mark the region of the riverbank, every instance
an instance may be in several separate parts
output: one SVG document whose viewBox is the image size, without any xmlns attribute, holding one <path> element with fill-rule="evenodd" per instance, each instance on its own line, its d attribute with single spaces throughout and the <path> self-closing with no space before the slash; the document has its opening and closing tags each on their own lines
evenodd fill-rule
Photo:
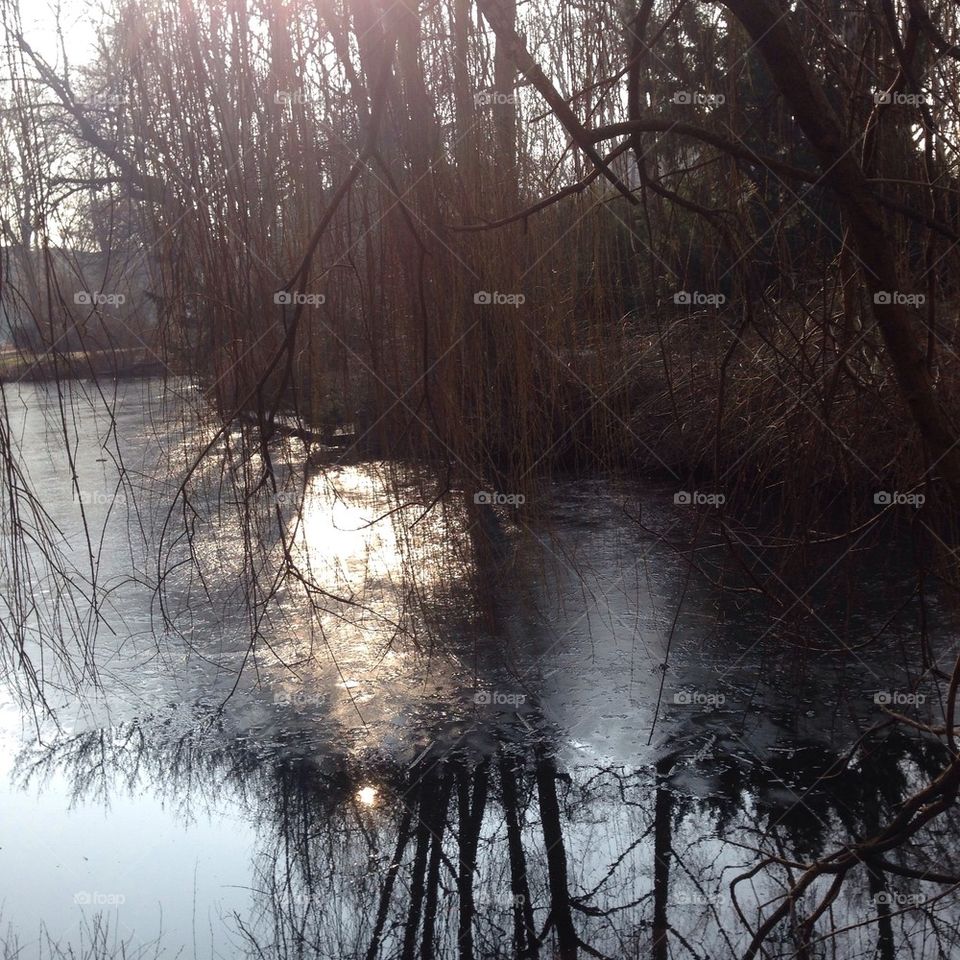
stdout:
<svg viewBox="0 0 960 960">
<path fill-rule="evenodd" d="M 39 382 L 57 379 L 77 379 L 89 377 L 107 377 L 115 379 L 161 376 L 172 372 L 170 367 L 152 350 L 146 347 L 109 350 L 54 352 L 38 355 L 12 349 L 0 351 L 0 376 L 4 381 Z"/>
</svg>

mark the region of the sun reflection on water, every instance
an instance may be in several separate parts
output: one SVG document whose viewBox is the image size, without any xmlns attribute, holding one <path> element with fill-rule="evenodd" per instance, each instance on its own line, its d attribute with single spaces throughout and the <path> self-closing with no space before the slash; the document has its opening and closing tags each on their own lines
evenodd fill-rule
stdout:
<svg viewBox="0 0 960 960">
<path fill-rule="evenodd" d="M 363 806 L 370 808 L 377 806 L 378 800 L 378 791 L 373 786 L 363 786 L 357 793 L 357 800 Z"/>
</svg>

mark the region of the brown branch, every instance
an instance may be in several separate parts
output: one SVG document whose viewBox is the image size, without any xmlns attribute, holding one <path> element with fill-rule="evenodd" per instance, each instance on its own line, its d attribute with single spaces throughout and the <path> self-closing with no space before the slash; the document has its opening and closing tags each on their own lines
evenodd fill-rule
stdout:
<svg viewBox="0 0 960 960">
<path fill-rule="evenodd" d="M 756 152 L 704 128 L 665 117 L 649 117 L 625 121 L 596 128 L 588 133 L 594 143 L 604 140 L 644 132 L 674 133 L 690 137 L 711 145 L 735 157 L 802 181 L 815 184 L 821 180 L 823 175 L 817 171 L 807 170 Z"/>
<path fill-rule="evenodd" d="M 497 37 L 498 43 L 502 43 L 519 71 L 528 79 L 548 103 L 557 118 L 577 145 L 601 171 L 604 177 L 633 205 L 638 202 L 629 189 L 609 168 L 603 158 L 594 147 L 588 132 L 542 69 L 529 53 L 524 42 L 516 32 L 512 20 L 501 7 L 500 0 L 478 0 L 478 6 Z"/>
<path fill-rule="evenodd" d="M 497 220 L 480 224 L 458 225 L 450 225 L 450 229 L 457 232 L 474 232 L 498 228 L 525 219 L 570 196 L 580 194 L 601 175 L 602 171 L 601 167 L 595 167 L 586 177 L 535 203 L 518 212 Z M 629 147 L 629 142 L 623 142 L 604 157 L 606 164 L 624 153 Z"/>
<path fill-rule="evenodd" d="M 937 26 L 932 21 L 921 0 L 907 0 L 911 16 L 917 23 L 921 31 L 927 35 L 938 52 L 960 60 L 960 45 L 949 42 Z"/>
<path fill-rule="evenodd" d="M 802 55 L 803 46 L 792 21 L 775 0 L 723 0 L 726 6 L 745 28 L 819 160 L 825 184 L 832 189 L 849 224 L 853 247 L 860 264 L 861 274 L 870 293 L 900 289 L 895 240 L 884 221 L 880 207 L 846 137 L 840 121 L 821 84 Z M 876 303 L 873 309 L 901 395 L 930 453 L 931 463 L 943 473 L 953 497 L 960 500 L 960 450 L 957 446 L 957 430 L 935 391 L 925 355 L 917 339 L 913 316 L 902 303 Z"/>
</svg>

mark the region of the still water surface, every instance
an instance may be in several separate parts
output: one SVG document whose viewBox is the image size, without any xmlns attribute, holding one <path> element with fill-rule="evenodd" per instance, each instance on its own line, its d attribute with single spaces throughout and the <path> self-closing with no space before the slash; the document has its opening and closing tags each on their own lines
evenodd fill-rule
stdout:
<svg viewBox="0 0 960 960">
<path fill-rule="evenodd" d="M 920 612 L 890 550 L 863 560 L 853 603 L 836 551 L 817 558 L 823 573 L 806 617 L 774 616 L 717 566 L 701 577 L 680 548 L 692 522 L 666 486 L 625 481 L 556 482 L 522 532 L 504 515 L 486 547 L 471 537 L 463 493 L 453 492 L 428 514 L 414 484 L 390 495 L 391 464 L 305 468 L 295 450 L 275 451 L 282 489 L 239 500 L 230 481 L 245 471 L 231 436 L 215 442 L 211 463 L 190 475 L 191 509 L 169 511 L 195 451 L 214 434 L 189 416 L 201 400 L 187 384 L 124 383 L 107 399 L 76 383 L 65 398 L 42 386 L 24 386 L 7 400 L 26 475 L 58 531 L 75 591 L 67 598 L 38 560 L 30 590 L 38 603 L 22 626 L 87 650 L 74 663 L 44 654 L 45 692 L 56 720 L 28 708 L 10 686 L 0 712 L 0 904 L 8 954 L 30 959 L 73 948 L 77 955 L 216 957 L 735 957 L 750 939 L 730 900 L 730 882 L 758 862 L 758 849 L 805 861 L 877 829 L 904 794 L 925 782 L 942 758 L 919 737 L 892 728 L 838 777 L 821 779 L 865 727 L 883 717 L 876 694 L 914 688 Z M 951 956 L 957 924 L 954 898 L 907 910 L 943 888 L 916 880 L 887 880 L 853 875 L 833 908 L 832 926 L 852 928 L 817 946 L 816 956 Z M 737 889 L 741 910 L 756 927 L 757 905 L 782 891 L 783 870 L 771 866 Z M 928 595 L 924 613 L 937 647 L 950 651 L 955 627 Z M 932 839 L 941 870 L 953 863 L 956 836 L 948 828 Z M 304 575 L 266 589 L 283 549 Z M 9 538 L 2 594 L 12 619 Z M 771 956 L 795 956 L 796 943 L 773 939 Z"/>
</svg>

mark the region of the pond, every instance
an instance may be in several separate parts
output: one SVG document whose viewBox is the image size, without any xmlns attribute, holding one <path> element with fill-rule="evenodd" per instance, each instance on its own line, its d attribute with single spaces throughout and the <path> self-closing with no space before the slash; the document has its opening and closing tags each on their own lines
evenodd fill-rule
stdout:
<svg viewBox="0 0 960 960">
<path fill-rule="evenodd" d="M 9 509 L 4 515 L 2 597 L 6 641 L 20 643 L 44 678 L 45 711 L 10 653 L 0 720 L 0 927 L 6 956 L 421 958 L 741 957 L 793 871 L 855 839 L 872 836 L 945 762 L 937 743 L 904 724 L 883 725 L 845 762 L 866 729 L 889 720 L 885 705 L 916 719 L 936 714 L 938 689 L 916 683 L 926 645 L 949 657 L 957 628 L 945 606 L 903 579 L 896 550 L 864 547 L 852 573 L 833 544 L 811 549 L 816 584 L 807 606 L 787 582 L 777 612 L 724 559 L 720 541 L 689 548 L 696 509 L 674 501 L 675 485 L 620 478 L 557 480 L 544 487 L 528 513 L 469 505 L 473 490 L 444 490 L 420 468 L 385 463 L 311 464 L 293 444 L 260 450 L 209 425 L 199 392 L 186 383 L 145 380 L 119 383 L 108 396 L 91 383 L 8 387 L 5 401 L 24 476 L 44 509 L 23 522 L 51 531 L 60 553 L 52 560 L 11 534 Z M 919 840 L 886 853 L 902 872 L 852 871 L 813 940 L 816 957 L 960 957 L 954 891 L 929 877 L 957 863 L 957 825 L 943 820 Z M 799 957 L 797 939 L 778 929 L 766 944 L 767 956 Z M 271 457 L 279 486 L 252 489 L 265 457 Z M 775 547 L 756 543 L 757 563 L 772 566 Z M 191 458 L 207 443 L 211 454 L 197 467 Z"/>
</svg>

